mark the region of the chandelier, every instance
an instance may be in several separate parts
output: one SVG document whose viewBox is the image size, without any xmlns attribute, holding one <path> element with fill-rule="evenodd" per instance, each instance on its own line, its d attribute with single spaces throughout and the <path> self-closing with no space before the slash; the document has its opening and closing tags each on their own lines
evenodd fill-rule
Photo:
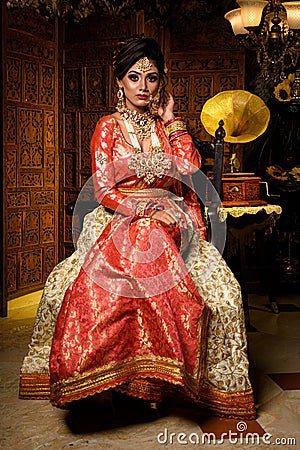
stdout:
<svg viewBox="0 0 300 450">
<path fill-rule="evenodd" d="M 236 0 L 240 7 L 229 12 L 224 16 L 231 24 L 234 33 L 237 37 L 239 43 L 247 48 L 256 52 L 258 64 L 264 78 L 271 81 L 275 84 L 287 77 L 287 72 L 294 72 L 296 67 L 300 51 L 300 1 L 281 2 L 280 0 L 260 1 L 262 0 Z"/>
</svg>

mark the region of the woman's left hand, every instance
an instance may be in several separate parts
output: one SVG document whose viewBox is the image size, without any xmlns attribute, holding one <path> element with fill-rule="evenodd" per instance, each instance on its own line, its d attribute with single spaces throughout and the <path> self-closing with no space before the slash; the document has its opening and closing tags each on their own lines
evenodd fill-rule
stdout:
<svg viewBox="0 0 300 450">
<path fill-rule="evenodd" d="M 166 225 L 175 225 L 176 223 L 176 219 L 171 215 L 166 212 L 167 211 L 161 210 L 155 210 L 155 209 L 150 213 L 150 217 L 155 219 L 161 222 Z"/>
<path fill-rule="evenodd" d="M 174 118 L 173 107 L 174 109 L 174 100 L 172 95 L 167 91 L 165 91 L 161 100 L 160 106 L 159 106 L 158 110 L 158 114 L 162 119 L 165 123 L 171 119 Z"/>
</svg>

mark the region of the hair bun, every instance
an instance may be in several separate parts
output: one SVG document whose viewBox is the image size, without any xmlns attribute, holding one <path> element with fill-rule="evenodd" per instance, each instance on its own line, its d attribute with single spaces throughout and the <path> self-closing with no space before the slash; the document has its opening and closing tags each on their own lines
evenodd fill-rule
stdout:
<svg viewBox="0 0 300 450">
<path fill-rule="evenodd" d="M 157 41 L 152 38 L 146 38 L 143 32 L 142 34 L 136 34 L 120 42 L 115 49 L 113 57 L 113 65 L 114 73 L 117 79 L 122 79 L 131 67 L 140 59 L 144 57 L 147 57 L 153 61 L 159 72 L 161 78 L 165 77 L 165 70 L 164 57 Z"/>
</svg>

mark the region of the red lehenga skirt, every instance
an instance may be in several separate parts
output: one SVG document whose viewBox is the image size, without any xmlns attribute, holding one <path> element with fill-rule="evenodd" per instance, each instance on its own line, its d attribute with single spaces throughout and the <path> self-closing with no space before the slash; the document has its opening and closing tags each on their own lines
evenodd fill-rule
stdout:
<svg viewBox="0 0 300 450">
<path fill-rule="evenodd" d="M 84 231 L 77 253 L 55 268 L 46 285 L 29 351 L 21 370 L 20 398 L 44 398 L 49 395 L 49 371 L 50 375 L 50 399 L 53 405 L 63 406 L 73 401 L 113 388 L 129 395 L 152 401 L 160 401 L 175 392 L 195 402 L 212 412 L 222 416 L 249 419 L 256 418 L 252 391 L 248 376 L 248 363 L 243 312 L 239 285 L 216 249 L 198 236 L 189 234 L 188 225 L 181 231 L 178 226 L 166 228 L 156 220 L 145 217 L 130 223 L 130 218 L 111 218 L 101 205 L 87 219 L 86 228 L 102 222 L 102 229 L 88 251 L 80 253 L 80 245 L 84 246 Z M 58 291 L 63 298 L 62 304 L 54 307 L 55 312 L 49 313 L 51 298 L 55 299 Z M 185 247 L 185 240 L 189 241 L 186 260 L 183 259 Z M 52 314 L 50 327 L 44 323 L 47 315 Z M 47 357 L 50 362 L 47 371 Z"/>
<path fill-rule="evenodd" d="M 71 401 L 111 388 L 118 387 L 132 395 L 151 400 L 162 400 L 164 390 L 162 384 L 167 383 L 184 387 L 191 397 L 197 398 L 198 391 L 197 382 L 205 367 L 205 349 L 208 311 L 204 310 L 204 304 L 196 287 L 189 275 L 179 254 L 174 240 L 158 221 L 148 218 L 142 218 L 125 227 L 118 227 L 129 231 L 127 243 L 123 236 L 120 240 L 121 252 L 117 241 L 122 231 L 116 230 L 112 233 L 112 224 L 108 225 L 88 255 L 76 281 L 67 291 L 56 325 L 50 358 L 51 398 L 52 403 L 59 406 Z M 148 257 L 146 262 L 138 262 L 137 251 L 144 258 L 148 250 Z M 150 249 L 149 238 L 154 231 L 158 231 Z M 121 219 L 124 226 L 129 219 Z M 179 228 L 172 233 L 180 234 Z M 161 382 L 160 390 L 157 381 Z"/>
</svg>

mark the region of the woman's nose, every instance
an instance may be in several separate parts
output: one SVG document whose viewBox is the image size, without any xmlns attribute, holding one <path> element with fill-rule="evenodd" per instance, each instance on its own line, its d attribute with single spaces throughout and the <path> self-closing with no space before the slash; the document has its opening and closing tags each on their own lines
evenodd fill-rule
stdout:
<svg viewBox="0 0 300 450">
<path fill-rule="evenodd" d="M 148 91 L 147 82 L 146 78 L 141 78 L 141 80 L 140 89 L 144 91 Z"/>
</svg>

